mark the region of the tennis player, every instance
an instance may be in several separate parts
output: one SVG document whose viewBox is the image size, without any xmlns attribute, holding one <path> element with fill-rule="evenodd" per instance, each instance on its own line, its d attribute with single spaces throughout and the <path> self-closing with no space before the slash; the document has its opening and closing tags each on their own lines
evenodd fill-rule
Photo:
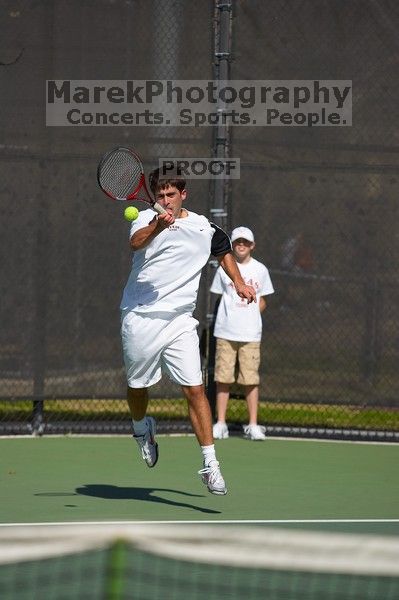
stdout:
<svg viewBox="0 0 399 600">
<path fill-rule="evenodd" d="M 249 228 L 241 226 L 234 229 L 231 236 L 233 250 L 241 275 L 246 282 L 255 288 L 258 299 L 257 303 L 248 304 L 240 299 L 232 288 L 230 280 L 220 268 L 216 272 L 210 291 L 221 296 L 215 323 L 214 332 L 216 340 L 215 375 L 217 398 L 217 412 L 218 420 L 213 427 L 214 439 L 227 439 L 229 434 L 226 422 L 226 413 L 231 385 L 235 380 L 235 365 L 238 357 L 239 370 L 237 382 L 244 386 L 248 410 L 249 422 L 244 428 L 244 437 L 251 440 L 260 441 L 265 439 L 265 428 L 257 423 L 259 387 L 260 344 L 262 332 L 262 323 L 261 314 L 266 308 L 266 296 L 274 292 L 268 269 L 251 255 L 255 247 L 255 241 L 253 233 Z"/>
<path fill-rule="evenodd" d="M 161 178 L 158 169 L 149 174 L 149 184 L 157 202 L 166 209 L 166 214 L 156 214 L 152 209 L 144 210 L 132 224 L 130 234 L 130 245 L 134 252 L 131 272 L 124 290 L 121 305 L 122 318 L 121 329 L 123 352 L 127 378 L 127 398 L 133 422 L 133 436 L 148 467 L 154 467 L 158 459 L 158 445 L 155 439 L 156 430 L 155 419 L 146 415 L 148 403 L 148 388 L 158 382 L 164 372 L 180 386 L 187 400 L 191 423 L 202 451 L 203 467 L 198 474 L 211 493 L 222 495 L 228 492 L 215 455 L 210 407 L 203 388 L 197 330 L 198 322 L 192 315 L 196 303 L 201 271 L 211 254 L 215 256 L 230 279 L 239 298 L 248 303 L 256 302 L 256 293 L 253 287 L 245 284 L 232 253 L 230 240 L 226 233 L 203 216 L 187 210 L 182 206 L 187 196 L 186 181 L 182 177 Z"/>
</svg>

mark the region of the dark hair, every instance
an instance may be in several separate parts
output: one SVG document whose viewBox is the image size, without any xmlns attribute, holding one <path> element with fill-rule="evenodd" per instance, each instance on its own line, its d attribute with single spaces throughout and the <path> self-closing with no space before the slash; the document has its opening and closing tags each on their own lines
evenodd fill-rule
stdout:
<svg viewBox="0 0 399 600">
<path fill-rule="evenodd" d="M 186 180 L 181 175 L 181 170 L 178 166 L 177 169 L 171 162 L 172 166 L 169 166 L 167 172 L 165 168 L 157 168 L 150 173 L 148 178 L 150 189 L 154 195 L 158 190 L 171 186 L 176 187 L 181 193 L 186 187 Z"/>
</svg>

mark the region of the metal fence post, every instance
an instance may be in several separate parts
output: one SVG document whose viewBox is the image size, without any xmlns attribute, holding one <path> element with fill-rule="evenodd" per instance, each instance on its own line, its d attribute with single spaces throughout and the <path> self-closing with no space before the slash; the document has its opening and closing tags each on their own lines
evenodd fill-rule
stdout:
<svg viewBox="0 0 399 600">
<path fill-rule="evenodd" d="M 34 289 L 34 298 L 33 351 L 33 404 L 31 430 L 34 435 L 42 435 L 44 431 L 44 420 L 43 416 L 44 406 L 47 347 L 47 321 L 49 290 L 49 234 L 51 225 L 49 221 L 49 208 L 48 197 L 51 192 L 50 187 L 52 174 L 50 168 L 51 163 L 47 160 L 51 155 L 52 135 L 47 131 L 43 139 L 41 151 L 42 159 L 39 164 L 42 171 L 41 180 L 41 187 L 37 197 L 38 203 L 36 219 L 37 224 Z M 54 6 L 49 6 L 44 14 L 44 26 L 46 43 L 44 47 L 45 56 L 44 61 L 47 77 L 53 76 L 54 22 Z"/>
<path fill-rule="evenodd" d="M 231 41 L 232 33 L 232 0 L 216 0 L 215 4 L 214 37 L 214 78 L 219 85 L 230 79 Z M 211 180 L 211 194 L 212 202 L 210 210 L 211 220 L 224 229 L 228 226 L 228 208 L 229 189 L 228 180 L 221 178 Z M 212 310 L 210 295 L 208 291 L 207 329 L 208 333 L 207 354 L 207 393 L 213 416 L 216 414 L 216 387 L 214 379 L 215 342 L 213 336 L 214 315 L 216 311 Z M 230 152 L 230 134 L 229 125 L 222 120 L 214 129 L 213 157 L 226 161 Z M 226 110 L 225 104 L 219 99 L 217 109 L 220 118 Z M 210 269 L 217 267 L 217 261 L 210 261 Z"/>
</svg>

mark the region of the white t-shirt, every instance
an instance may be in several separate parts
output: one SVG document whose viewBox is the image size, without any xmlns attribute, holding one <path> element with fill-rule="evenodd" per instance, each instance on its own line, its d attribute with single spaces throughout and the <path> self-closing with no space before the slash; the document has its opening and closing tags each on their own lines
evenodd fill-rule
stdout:
<svg viewBox="0 0 399 600">
<path fill-rule="evenodd" d="M 149 313 L 160 312 L 170 314 L 192 313 L 195 308 L 201 272 L 211 253 L 216 256 L 223 255 L 232 250 L 228 235 L 215 225 L 209 222 L 207 218 L 187 210 L 188 217 L 176 219 L 175 223 L 159 233 L 147 246 L 133 253 L 132 269 L 123 293 L 121 304 L 121 310 L 132 310 L 138 313 Z M 130 237 L 138 230 L 148 225 L 156 214 L 151 208 L 140 212 L 139 217 L 131 224 Z"/>
<path fill-rule="evenodd" d="M 262 332 L 262 322 L 259 304 L 259 297 L 275 293 L 268 270 L 262 263 L 251 257 L 247 263 L 236 263 L 246 284 L 254 287 L 257 297 L 257 302 L 248 304 L 246 299 L 242 299 L 238 296 L 232 282 L 220 266 L 217 270 L 213 281 L 210 290 L 213 293 L 222 295 L 215 322 L 214 333 L 216 337 L 233 341 L 248 342 L 260 341 Z"/>
</svg>

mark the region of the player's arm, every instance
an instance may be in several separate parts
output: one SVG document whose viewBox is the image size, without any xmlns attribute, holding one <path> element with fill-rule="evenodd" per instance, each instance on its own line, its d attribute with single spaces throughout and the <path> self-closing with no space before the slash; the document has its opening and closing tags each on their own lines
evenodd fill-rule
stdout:
<svg viewBox="0 0 399 600">
<path fill-rule="evenodd" d="M 130 246 L 135 251 L 145 247 L 162 231 L 174 223 L 175 220 L 173 216 L 168 213 L 160 215 L 155 215 L 148 225 L 141 228 L 134 232 L 130 239 Z"/>
<path fill-rule="evenodd" d="M 211 249 L 212 255 L 216 257 L 220 265 L 232 281 L 239 297 L 247 299 L 248 303 L 253 302 L 251 301 L 257 302 L 256 293 L 253 287 L 246 285 L 242 277 L 233 254 L 230 238 L 220 227 L 211 222 L 210 224 L 214 232 L 212 240 Z"/>
<path fill-rule="evenodd" d="M 234 256 L 230 251 L 223 256 L 218 256 L 217 258 L 219 262 L 223 269 L 232 281 L 234 285 L 236 291 L 239 297 L 247 300 L 248 303 L 257 302 L 256 293 L 252 286 L 246 285 L 241 275 L 236 262 Z"/>
</svg>

